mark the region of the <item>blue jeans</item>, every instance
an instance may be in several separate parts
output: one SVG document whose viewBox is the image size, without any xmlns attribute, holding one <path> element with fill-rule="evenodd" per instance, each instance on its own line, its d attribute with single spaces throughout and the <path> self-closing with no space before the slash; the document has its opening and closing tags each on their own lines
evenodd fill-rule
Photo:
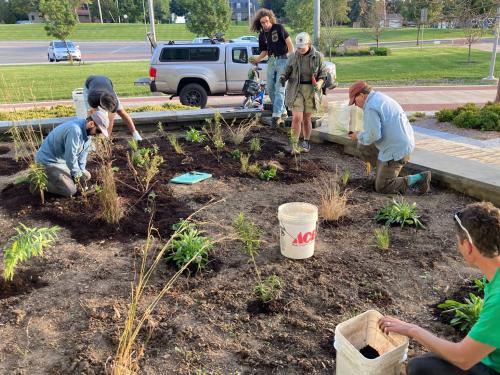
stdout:
<svg viewBox="0 0 500 375">
<path fill-rule="evenodd" d="M 285 99 L 285 87 L 281 86 L 279 79 L 284 70 L 288 59 L 277 59 L 273 57 L 269 57 L 268 61 L 267 74 L 267 90 L 273 106 L 272 117 L 280 117 L 285 111 L 285 107 L 284 103 Z"/>
</svg>

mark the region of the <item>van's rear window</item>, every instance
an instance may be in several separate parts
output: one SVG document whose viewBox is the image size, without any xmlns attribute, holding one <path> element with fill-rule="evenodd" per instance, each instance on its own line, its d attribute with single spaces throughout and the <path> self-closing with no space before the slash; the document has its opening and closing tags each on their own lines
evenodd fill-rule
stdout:
<svg viewBox="0 0 500 375">
<path fill-rule="evenodd" d="M 219 48 L 215 47 L 185 47 L 175 48 L 169 47 L 163 49 L 160 55 L 160 62 L 185 61 L 218 61 L 219 57 Z"/>
</svg>

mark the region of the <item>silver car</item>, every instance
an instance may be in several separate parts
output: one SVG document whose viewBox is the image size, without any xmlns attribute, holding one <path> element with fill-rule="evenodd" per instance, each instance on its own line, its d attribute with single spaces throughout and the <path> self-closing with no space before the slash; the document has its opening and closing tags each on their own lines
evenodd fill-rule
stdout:
<svg viewBox="0 0 500 375">
<path fill-rule="evenodd" d="M 72 41 L 64 41 L 56 40 L 50 42 L 47 53 L 48 61 L 51 62 L 58 62 L 62 60 L 69 60 L 69 56 L 71 55 L 72 59 L 77 61 L 81 61 L 81 52 L 79 46 L 75 45 Z"/>
</svg>

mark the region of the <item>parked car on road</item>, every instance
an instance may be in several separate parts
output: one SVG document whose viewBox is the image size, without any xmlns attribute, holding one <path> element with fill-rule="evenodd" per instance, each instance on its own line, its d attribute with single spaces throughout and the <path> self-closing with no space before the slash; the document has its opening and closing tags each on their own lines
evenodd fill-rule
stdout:
<svg viewBox="0 0 500 375">
<path fill-rule="evenodd" d="M 254 36 L 240 36 L 242 37 L 235 38 L 230 40 L 230 42 L 253 42 L 258 43 L 258 37 Z"/>
<path fill-rule="evenodd" d="M 81 61 L 81 52 L 79 46 L 75 45 L 72 41 L 66 41 L 54 40 L 56 41 L 51 41 L 48 48 L 47 55 L 49 62 L 59 61 L 64 60 L 69 60 L 69 56 L 71 56 L 73 60 Z"/>
</svg>

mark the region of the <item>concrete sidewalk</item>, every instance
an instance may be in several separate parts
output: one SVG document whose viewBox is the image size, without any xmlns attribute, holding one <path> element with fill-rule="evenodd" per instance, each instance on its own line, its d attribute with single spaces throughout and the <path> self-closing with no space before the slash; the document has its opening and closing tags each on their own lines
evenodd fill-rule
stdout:
<svg viewBox="0 0 500 375">
<path fill-rule="evenodd" d="M 392 97 L 401 104 L 405 111 L 414 111 L 431 112 L 439 110 L 443 108 L 453 108 L 466 103 L 472 103 L 483 104 L 489 101 L 493 101 L 496 96 L 496 85 L 477 85 L 475 86 L 420 86 L 398 87 L 375 87 L 375 89 L 384 93 Z M 160 104 L 170 101 L 168 96 L 149 96 L 147 97 L 137 97 L 119 98 L 125 107 Z M 48 101 L 32 103 L 0 104 L 0 110 L 26 109 L 35 107 L 48 107 L 56 105 L 72 105 L 72 100 L 59 100 L 57 101 Z M 240 106 L 244 98 L 243 96 L 211 96 L 208 100 L 208 107 L 221 107 Z M 340 101 L 348 99 L 348 87 L 344 88 L 338 88 L 329 92 L 327 96 L 327 101 Z M 178 98 L 174 98 L 172 102 L 179 102 Z"/>
</svg>

